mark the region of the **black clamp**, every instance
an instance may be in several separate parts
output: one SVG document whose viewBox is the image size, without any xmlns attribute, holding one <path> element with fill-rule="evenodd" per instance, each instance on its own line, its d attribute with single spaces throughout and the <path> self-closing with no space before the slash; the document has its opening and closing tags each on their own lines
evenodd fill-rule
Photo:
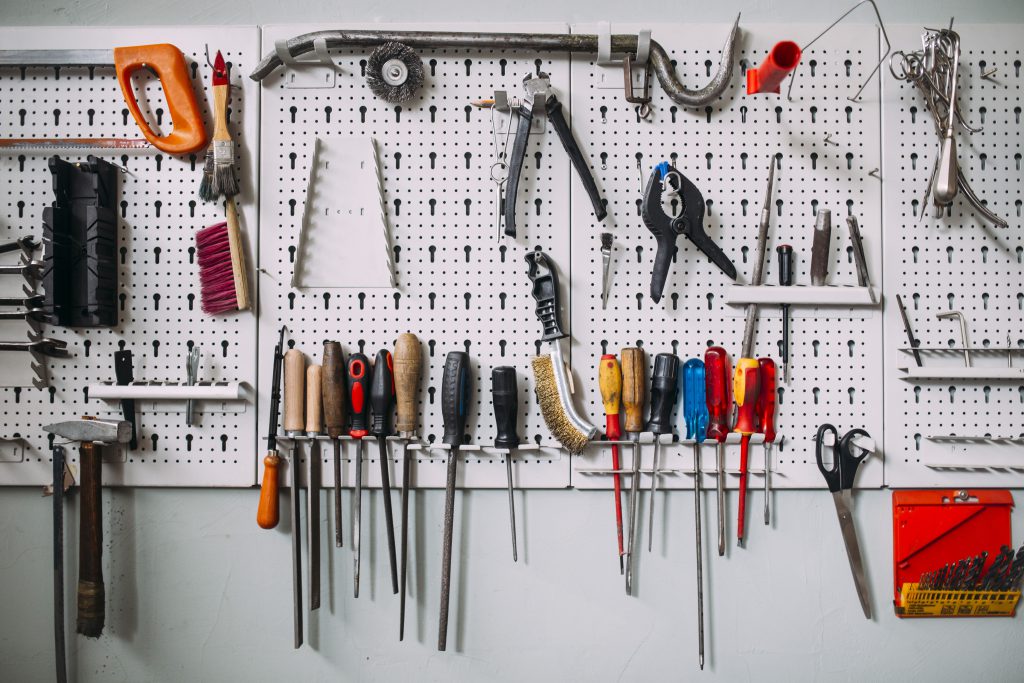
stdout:
<svg viewBox="0 0 1024 683">
<path fill-rule="evenodd" d="M 551 91 L 549 77 L 540 72 L 537 76 L 524 77 L 524 86 L 531 97 L 516 109 L 519 119 L 509 165 L 505 205 L 505 235 L 516 238 L 516 200 L 520 176 L 523 168 L 534 112 L 532 105 L 537 98 L 543 98 L 543 111 L 552 124 L 557 135 L 573 166 L 580 178 L 590 200 L 597 220 L 602 221 L 608 214 L 596 185 L 596 182 L 563 114 L 561 104 Z"/>
<path fill-rule="evenodd" d="M 667 162 L 663 162 L 656 166 L 647 183 L 643 198 L 641 211 L 644 224 L 655 237 L 658 243 L 651 283 L 650 296 L 656 303 L 661 299 L 671 263 L 677 251 L 676 238 L 682 233 L 731 279 L 736 279 L 736 269 L 729 258 L 704 230 L 705 202 L 700 192 L 693 183 Z M 667 188 L 669 195 L 677 197 L 682 209 L 676 217 L 670 217 L 662 208 L 662 195 Z"/>
</svg>

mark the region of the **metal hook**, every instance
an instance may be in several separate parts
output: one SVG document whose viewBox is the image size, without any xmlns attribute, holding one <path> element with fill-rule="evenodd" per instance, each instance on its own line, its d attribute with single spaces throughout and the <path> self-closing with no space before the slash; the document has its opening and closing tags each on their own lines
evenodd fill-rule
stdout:
<svg viewBox="0 0 1024 683">
<path fill-rule="evenodd" d="M 847 99 L 853 102 L 858 102 L 861 94 L 868 83 L 879 70 L 891 51 L 891 45 L 877 6 L 874 0 L 861 0 L 843 14 L 801 49 L 805 53 L 812 45 L 850 14 L 865 3 L 870 3 L 878 20 L 878 24 L 884 39 L 886 48 L 882 57 L 854 95 Z M 791 92 L 799 64 L 792 73 L 787 91 L 787 100 L 791 100 Z"/>
<path fill-rule="evenodd" d="M 210 57 L 208 43 L 204 43 L 204 47 L 206 63 L 211 69 L 215 69 L 214 65 L 211 60 Z"/>
</svg>

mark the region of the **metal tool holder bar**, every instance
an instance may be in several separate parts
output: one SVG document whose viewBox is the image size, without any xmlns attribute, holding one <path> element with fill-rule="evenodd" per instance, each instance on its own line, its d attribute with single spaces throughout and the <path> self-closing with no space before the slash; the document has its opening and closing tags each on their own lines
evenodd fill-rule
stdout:
<svg viewBox="0 0 1024 683">
<path fill-rule="evenodd" d="M 194 250 L 196 230 L 223 220 L 223 207 L 198 200 L 197 191 L 204 160 L 202 154 L 173 157 L 156 150 L 22 150 L 0 154 L 0 183 L 5 189 L 0 208 L 0 242 L 42 233 L 42 209 L 54 200 L 47 160 L 53 153 L 73 162 L 92 154 L 124 168 L 120 178 L 119 247 L 120 255 L 120 324 L 114 328 L 73 329 L 43 326 L 44 335 L 67 341 L 69 359 L 48 359 L 50 386 L 46 388 L 1 388 L 6 428 L 23 438 L 24 448 L 0 464 L 0 485 L 39 485 L 52 480 L 50 443 L 42 425 L 87 415 L 110 419 L 121 414 L 118 404 L 87 396 L 87 387 L 114 380 L 113 353 L 123 348 L 134 352 L 136 381 L 186 377 L 184 360 L 191 345 L 198 344 L 202 353 L 200 380 L 240 382 L 256 387 L 256 319 L 251 312 L 210 318 L 200 311 L 198 271 Z M 0 28 L 2 49 L 95 49 L 109 54 L 113 46 L 171 43 L 181 49 L 190 65 L 193 86 L 208 131 L 212 132 L 211 67 L 206 64 L 206 48 L 222 51 L 231 68 L 230 130 L 236 141 L 240 220 L 251 249 L 256 245 L 256 152 L 259 135 L 259 87 L 246 76 L 259 57 L 259 33 L 256 27 L 153 26 L 106 28 Z M 103 483 L 110 486 L 252 486 L 255 480 L 256 410 L 235 403 L 230 410 L 208 411 L 198 402 L 195 426 L 186 428 L 184 411 L 150 412 L 140 404 L 138 448 L 130 452 L 106 448 Z M 126 105 L 112 67 L 33 68 L 0 67 L 0 137 L 143 138 Z M 139 103 L 151 124 L 166 133 L 171 127 L 160 83 L 146 71 L 133 77 Z M 28 353 L 4 352 L 0 354 L 0 375 L 9 376 L 30 359 Z M 21 294 L 19 278 L 2 276 L 2 297 Z M 77 468 L 78 448 L 66 449 L 73 471 Z"/>
</svg>

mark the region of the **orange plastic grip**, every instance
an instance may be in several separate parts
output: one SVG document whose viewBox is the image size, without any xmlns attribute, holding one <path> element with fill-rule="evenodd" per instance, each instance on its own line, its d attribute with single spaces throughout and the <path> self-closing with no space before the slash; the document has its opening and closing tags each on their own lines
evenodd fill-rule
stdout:
<svg viewBox="0 0 1024 683">
<path fill-rule="evenodd" d="M 126 104 L 146 139 L 155 147 L 169 154 L 187 154 L 202 150 L 207 144 L 208 139 L 199 108 L 196 101 L 187 64 L 180 50 L 169 43 L 142 46 L 118 47 L 113 49 L 114 60 L 117 76 Z M 137 102 L 131 80 L 135 71 L 146 67 L 153 71 L 160 80 L 173 126 L 172 132 L 165 136 L 159 136 L 151 129 Z"/>
<path fill-rule="evenodd" d="M 275 451 L 271 451 L 264 457 L 264 474 L 261 487 L 257 513 L 257 524 L 264 529 L 271 529 L 276 527 L 279 521 L 279 499 L 278 494 L 279 490 L 278 473 L 280 461 L 280 457 Z"/>
</svg>

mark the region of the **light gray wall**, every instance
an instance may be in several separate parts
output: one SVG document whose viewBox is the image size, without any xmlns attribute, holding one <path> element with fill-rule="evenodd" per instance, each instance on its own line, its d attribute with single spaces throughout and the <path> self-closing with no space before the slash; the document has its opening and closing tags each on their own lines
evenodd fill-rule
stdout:
<svg viewBox="0 0 1024 683">
<path fill-rule="evenodd" d="M 611 495 L 598 492 L 532 491 L 518 494 L 521 563 L 511 564 L 505 499 L 502 492 L 469 492 L 459 496 L 457 540 L 464 556 L 457 566 L 449 653 L 435 652 L 442 493 L 418 494 L 414 510 L 416 541 L 407 641 L 397 643 L 397 600 L 389 591 L 378 495 L 365 500 L 372 535 L 364 554 L 364 593 L 358 601 L 352 600 L 350 548 L 329 552 L 331 587 L 303 650 L 292 651 L 289 519 L 274 531 L 261 531 L 254 523 L 256 491 L 120 490 L 105 493 L 108 627 L 99 642 L 69 636 L 72 672 L 80 681 L 505 680 L 633 680 L 682 679 L 786 681 L 923 680 L 1021 680 L 1020 620 L 899 621 L 892 615 L 891 492 L 877 491 L 856 494 L 857 523 L 871 580 L 875 621 L 862 619 L 829 494 L 822 492 L 788 492 L 777 496 L 773 529 L 754 524 L 748 548 L 706 557 L 708 671 L 697 673 L 691 496 L 685 493 L 666 493 L 655 553 L 640 556 L 637 598 L 625 598 L 615 558 Z M 344 4 L 329 1 L 221 0 L 116 3 L 100 0 L 7 0 L 0 4 L 0 25 L 155 24 L 248 24 L 307 21 L 463 21 L 466 2 Z M 52 680 L 51 505 L 34 490 L 0 491 L 0 680 L 19 681 Z M 473 20 L 569 20 L 728 21 L 741 9 L 746 22 L 829 21 L 850 5 L 846 0 L 787 0 L 732 3 L 651 3 L 638 15 L 636 3 L 523 0 L 515 3 L 473 3 Z M 1024 22 L 1022 0 L 988 0 L 969 4 L 951 0 L 881 4 L 887 22 L 905 22 Z M 75 505 L 68 508 L 68 557 L 76 557 Z M 705 538 L 712 539 L 715 507 L 710 497 L 705 500 Z M 759 512 L 760 495 L 752 494 L 753 508 Z"/>
</svg>

